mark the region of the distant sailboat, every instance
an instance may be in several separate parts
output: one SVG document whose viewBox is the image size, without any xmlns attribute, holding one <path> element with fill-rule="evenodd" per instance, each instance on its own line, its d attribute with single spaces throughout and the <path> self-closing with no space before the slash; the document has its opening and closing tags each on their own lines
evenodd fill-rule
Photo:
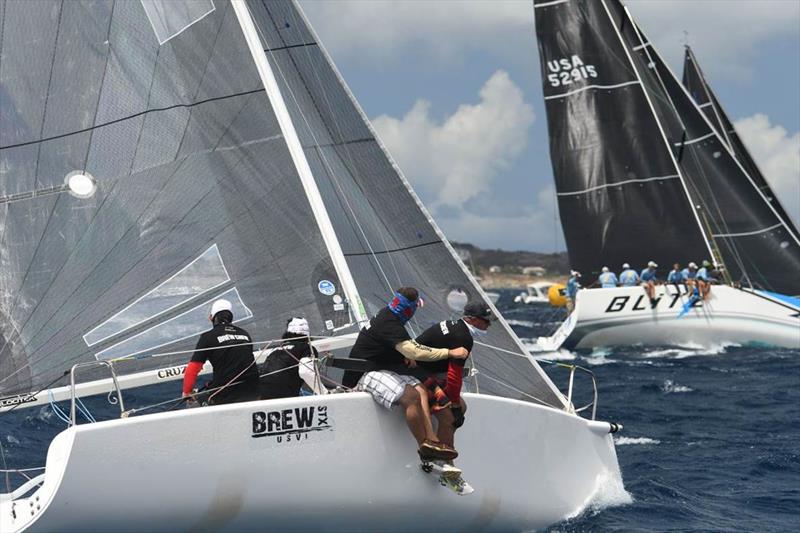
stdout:
<svg viewBox="0 0 800 533">
<path fill-rule="evenodd" d="M 296 3 L 285 1 L 162 1 L 81 2 L 53 1 L 0 3 L 0 107 L 0 413 L 72 398 L 70 425 L 50 442 L 44 471 L 0 497 L 0 524 L 3 531 L 293 530 L 463 531 L 474 528 L 505 531 L 538 529 L 581 512 L 606 485 L 622 486 L 609 423 L 578 416 L 570 398 L 559 391 L 502 318 L 476 346 L 467 383 L 468 421 L 458 434 L 459 462 L 476 491 L 463 499 L 445 490 L 419 468 L 415 444 L 399 416 L 385 412 L 365 393 L 331 394 L 155 413 L 123 403 L 124 389 L 180 379 L 198 334 L 206 328 L 210 302 L 223 296 L 232 302 L 234 317 L 260 341 L 279 337 L 289 316 L 303 315 L 310 321 L 319 351 L 347 350 L 365 319 L 385 305 L 395 286 L 417 285 L 427 301 L 411 326 L 416 330 L 460 313 L 468 299 L 487 300 L 381 144 Z M 75 397 L 112 391 L 122 414 L 117 420 L 76 424 Z"/>
<path fill-rule="evenodd" d="M 617 0 L 535 0 L 535 11 L 552 159 L 561 216 L 571 266 L 591 280 L 604 265 L 617 269 L 624 263 L 643 266 L 652 259 L 664 270 L 673 264 L 708 259 L 725 266 L 731 286 L 714 286 L 711 300 L 699 303 L 678 322 L 681 305 L 689 298 L 683 285 L 660 286 L 655 300 L 649 301 L 642 288 L 588 289 L 578 292 L 576 310 L 554 336 L 539 340 L 544 348 L 644 343 L 663 344 L 683 343 L 756 342 L 800 348 L 800 300 L 782 296 L 800 294 L 800 240 L 793 226 L 764 195 L 631 17 L 627 8 Z"/>
</svg>

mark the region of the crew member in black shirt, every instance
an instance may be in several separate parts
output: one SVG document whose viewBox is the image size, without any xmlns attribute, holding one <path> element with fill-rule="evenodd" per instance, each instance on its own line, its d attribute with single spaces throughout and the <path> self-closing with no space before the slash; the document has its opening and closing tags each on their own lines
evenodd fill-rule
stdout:
<svg viewBox="0 0 800 533">
<path fill-rule="evenodd" d="M 451 460 L 458 456 L 452 446 L 442 444 L 432 429 L 427 394 L 419 380 L 409 374 L 411 366 L 416 366 L 415 361 L 432 361 L 467 357 L 469 353 L 464 347 L 433 349 L 411 339 L 404 325 L 414 314 L 421 301 L 417 289 L 410 287 L 399 288 L 389 305 L 377 313 L 360 332 L 350 354 L 351 358 L 367 359 L 379 368 L 363 374 L 358 381 L 356 389 L 370 393 L 376 402 L 388 409 L 399 404 L 403 409 L 408 427 L 420 446 L 418 452 L 422 459 L 436 459 Z M 347 377 L 345 384 L 352 383 L 355 377 L 351 372 Z"/>
<path fill-rule="evenodd" d="M 432 362 L 419 362 L 419 368 L 433 374 L 424 381 L 433 405 L 431 408 L 439 423 L 437 435 L 441 442 L 453 446 L 455 430 L 463 424 L 466 404 L 460 396 L 466 359 L 449 358 L 451 359 Z M 454 321 L 444 321 L 433 325 L 418 336 L 417 343 L 436 348 L 450 348 L 462 346 L 471 352 L 474 344 L 474 337 L 485 335 L 493 317 L 491 309 L 484 301 L 473 301 L 466 305 L 461 319 Z"/>
<path fill-rule="evenodd" d="M 288 321 L 286 330 L 282 336 L 284 342 L 280 348 L 269 354 L 261 372 L 260 393 L 261 399 L 272 399 L 298 396 L 303 382 L 299 370 L 300 359 L 310 357 L 317 352 L 310 344 L 308 320 L 301 317 L 293 317 Z"/>
<path fill-rule="evenodd" d="M 211 391 L 209 398 L 210 404 L 223 404 L 258 399 L 258 373 L 253 352 L 251 337 L 245 330 L 232 324 L 233 320 L 232 307 L 229 301 L 220 298 L 212 304 L 209 320 L 213 323 L 213 328 L 201 335 L 192 358 L 186 369 L 183 384 L 183 398 L 193 398 L 192 392 L 197 376 L 207 360 L 211 362 L 213 370 L 213 378 L 208 387 Z"/>
</svg>

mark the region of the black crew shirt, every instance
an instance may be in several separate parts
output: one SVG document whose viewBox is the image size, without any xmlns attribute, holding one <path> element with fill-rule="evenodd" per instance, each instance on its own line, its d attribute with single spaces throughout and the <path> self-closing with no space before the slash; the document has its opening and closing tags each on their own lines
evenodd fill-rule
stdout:
<svg viewBox="0 0 800 533">
<path fill-rule="evenodd" d="M 197 343 L 196 350 L 191 359 L 192 362 L 206 363 L 207 360 L 211 362 L 213 369 L 212 387 L 220 387 L 232 382 L 252 382 L 257 386 L 258 378 L 258 371 L 254 361 L 253 348 L 251 338 L 248 332 L 243 329 L 231 324 L 224 323 L 215 325 L 213 329 L 203 333 Z"/>
<path fill-rule="evenodd" d="M 312 350 L 316 353 L 309 343 L 300 340 L 285 343 L 281 348 L 269 354 L 262 368 L 259 388 L 261 399 L 273 399 L 299 396 L 303 382 L 299 374 L 298 364 L 300 359 L 311 356 Z"/>
<path fill-rule="evenodd" d="M 364 328 L 362 328 L 350 353 L 350 357 L 370 360 L 381 369 L 393 369 L 404 366 L 405 357 L 395 349 L 395 345 L 411 338 L 400 319 L 387 307 L 377 313 Z"/>
<path fill-rule="evenodd" d="M 443 321 L 433 325 L 421 333 L 416 339 L 417 343 L 434 348 L 446 348 L 451 350 L 456 348 L 465 347 L 470 353 L 473 347 L 474 341 L 467 325 L 462 319 L 455 321 Z M 431 373 L 444 373 L 448 371 L 448 359 L 437 361 L 417 361 L 418 366 Z"/>
</svg>

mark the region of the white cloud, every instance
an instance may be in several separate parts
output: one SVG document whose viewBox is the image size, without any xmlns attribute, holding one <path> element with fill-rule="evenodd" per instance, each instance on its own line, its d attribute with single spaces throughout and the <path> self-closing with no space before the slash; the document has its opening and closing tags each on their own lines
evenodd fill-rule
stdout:
<svg viewBox="0 0 800 533">
<path fill-rule="evenodd" d="M 508 168 L 513 161 L 526 147 L 530 127 L 534 120 L 534 108 L 524 101 L 522 92 L 504 71 L 496 71 L 480 90 L 480 102 L 476 104 L 463 104 L 450 116 L 438 123 L 430 114 L 430 103 L 419 99 L 407 114 L 400 119 L 382 115 L 372 121 L 375 128 L 405 174 L 435 212 L 437 207 L 446 206 L 459 208 L 466 202 L 487 190 L 498 173 Z"/>
<path fill-rule="evenodd" d="M 682 66 L 683 44 L 688 33 L 689 42 L 706 71 L 712 70 L 727 78 L 746 79 L 752 76 L 751 62 L 761 43 L 783 36 L 797 37 L 800 32 L 800 2 L 792 0 L 685 1 L 681 0 L 629 0 L 627 4 L 631 13 L 642 29 L 672 65 Z"/>
<path fill-rule="evenodd" d="M 764 175 L 790 216 L 794 218 L 795 224 L 800 226 L 800 131 L 790 135 L 786 129 L 778 125 L 771 124 L 770 119 L 763 114 L 758 113 L 752 116 L 735 121 L 735 127 Z"/>
<path fill-rule="evenodd" d="M 529 0 L 455 0 L 431 2 L 400 0 L 356 0 L 314 1 L 306 0 L 302 5 L 322 40 L 338 59 L 373 62 L 380 65 L 388 60 L 405 61 L 413 50 L 418 52 L 417 56 L 440 64 L 463 58 L 473 51 L 486 51 L 530 62 L 531 68 L 536 68 L 537 47 L 535 37 L 533 8 Z M 727 77 L 745 78 L 751 75 L 751 62 L 760 43 L 784 36 L 797 37 L 800 24 L 800 2 L 793 0 L 630 0 L 628 4 L 633 16 L 671 64 L 680 66 L 685 29 L 702 63 L 712 65 L 715 72 Z"/>
<path fill-rule="evenodd" d="M 422 49 L 425 55 L 442 60 L 450 60 L 461 51 L 468 50 L 507 47 L 509 35 L 515 38 L 528 36 L 530 49 L 536 49 L 531 35 L 533 28 L 533 10 L 531 2 L 519 0 L 500 0 L 484 1 L 466 0 L 430 1 L 386 0 L 338 0 L 334 1 L 303 1 L 302 7 L 324 42 L 335 56 L 368 61 L 400 58 L 412 48 Z"/>
</svg>

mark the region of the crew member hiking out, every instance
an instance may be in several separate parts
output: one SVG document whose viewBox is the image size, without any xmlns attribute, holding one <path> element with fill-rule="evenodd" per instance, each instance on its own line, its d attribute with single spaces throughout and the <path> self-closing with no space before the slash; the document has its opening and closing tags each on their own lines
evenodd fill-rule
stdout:
<svg viewBox="0 0 800 533">
<path fill-rule="evenodd" d="M 305 358 L 316 355 L 316 351 L 310 344 L 308 320 L 301 317 L 293 317 L 287 323 L 286 331 L 282 335 L 283 342 L 280 348 L 270 353 L 260 371 L 260 399 L 272 399 L 298 396 L 303 383 L 300 370 L 300 362 Z"/>
<path fill-rule="evenodd" d="M 581 276 L 580 272 L 573 270 L 572 269 L 570 278 L 568 279 L 565 296 L 566 296 L 566 305 L 568 313 L 570 313 L 574 310 L 577 293 L 581 286 L 579 280 Z"/>
<path fill-rule="evenodd" d="M 431 399 L 431 411 L 438 421 L 437 435 L 440 441 L 453 447 L 455 430 L 463 425 L 466 405 L 461 396 L 463 376 L 466 359 L 450 358 L 446 360 L 431 362 L 419 362 L 418 367 L 431 375 L 423 382 L 429 392 Z M 474 342 L 474 338 L 485 335 L 492 319 L 492 312 L 488 305 L 481 301 L 475 301 L 467 304 L 464 309 L 462 318 L 455 321 L 449 320 L 432 325 L 415 339 L 418 343 L 435 348 L 444 348 L 451 349 L 463 346 L 471 352 Z"/>
<path fill-rule="evenodd" d="M 655 291 L 655 284 L 657 280 L 657 273 L 656 275 L 657 264 L 653 261 L 649 261 L 646 268 L 641 271 L 640 280 L 651 303 L 651 305 L 654 301 Z"/>
<path fill-rule="evenodd" d="M 194 353 L 186 369 L 183 382 L 183 398 L 194 399 L 192 392 L 198 374 L 206 361 L 210 361 L 213 369 L 213 378 L 208 387 L 210 393 L 208 399 L 209 404 L 221 404 L 255 400 L 258 395 L 258 373 L 254 358 L 251 338 L 247 331 L 232 324 L 233 320 L 232 305 L 228 300 L 220 299 L 212 304 L 209 319 L 214 327 L 200 336 Z"/>
<path fill-rule="evenodd" d="M 445 360 L 451 357 L 465 359 L 469 353 L 464 347 L 434 349 L 418 343 L 411 339 L 404 325 L 414 314 L 421 303 L 417 289 L 410 287 L 399 288 L 389 305 L 377 313 L 360 332 L 349 357 L 370 360 L 378 369 L 362 374 L 355 389 L 369 393 L 378 404 L 390 410 L 398 403 L 404 412 L 406 422 L 419 447 L 418 452 L 422 460 L 452 460 L 458 455 L 455 449 L 440 441 L 433 431 L 428 406 L 428 395 L 422 383 L 410 374 L 417 361 L 430 361 Z M 358 374 L 349 371 L 345 376 L 345 385 L 350 386 Z"/>
</svg>

